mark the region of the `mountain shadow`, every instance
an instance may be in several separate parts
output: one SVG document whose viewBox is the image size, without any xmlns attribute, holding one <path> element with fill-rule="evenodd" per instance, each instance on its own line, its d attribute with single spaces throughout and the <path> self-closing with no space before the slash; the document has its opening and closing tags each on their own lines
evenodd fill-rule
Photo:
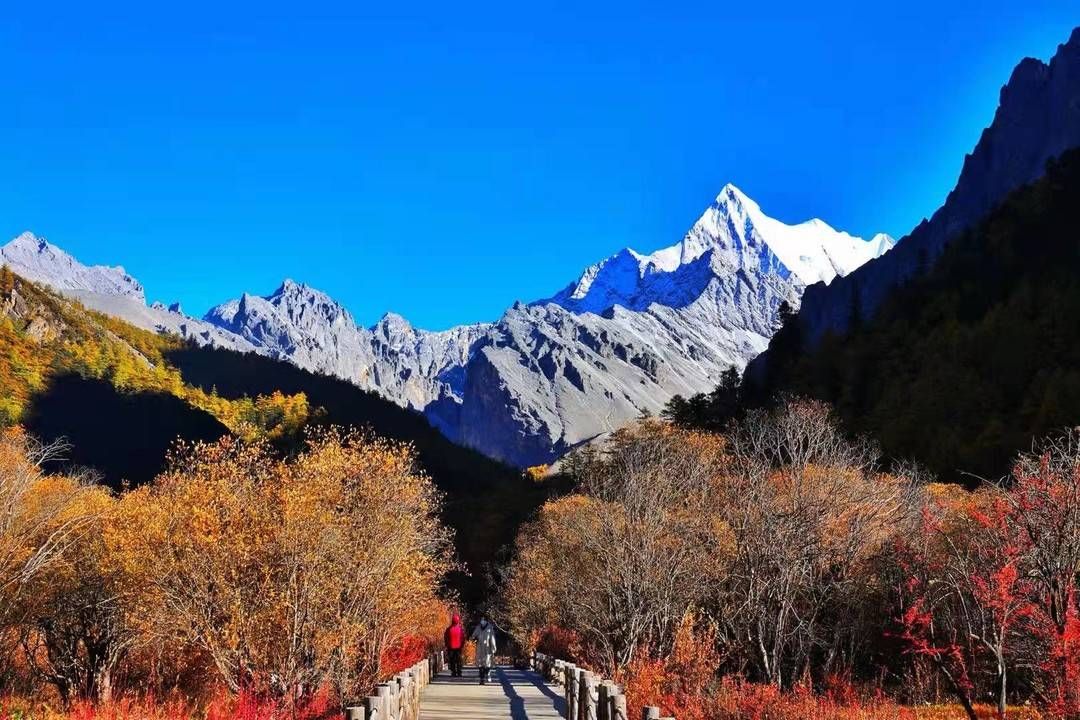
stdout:
<svg viewBox="0 0 1080 720">
<path fill-rule="evenodd" d="M 119 490 L 125 483 L 135 486 L 148 482 L 164 469 L 166 453 L 177 439 L 213 441 L 229 432 L 216 418 L 172 395 L 150 392 L 120 392 L 107 380 L 88 378 L 73 373 L 54 377 L 42 392 L 34 396 L 25 424 L 30 432 L 48 442 L 62 437 L 71 445 L 60 465 L 88 466 L 102 473 L 104 484 Z"/>
</svg>

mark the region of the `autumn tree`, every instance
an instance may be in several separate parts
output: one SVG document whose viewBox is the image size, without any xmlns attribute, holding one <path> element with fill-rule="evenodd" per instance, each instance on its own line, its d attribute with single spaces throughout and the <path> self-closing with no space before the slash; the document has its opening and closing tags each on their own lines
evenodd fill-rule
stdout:
<svg viewBox="0 0 1080 720">
<path fill-rule="evenodd" d="M 120 569 L 109 554 L 103 538 L 109 524 L 115 521 L 116 500 L 104 486 L 90 486 L 79 498 L 75 512 L 91 519 L 78 532 L 66 552 L 40 574 L 33 584 L 33 611 L 20 630 L 26 658 L 38 677 L 52 684 L 64 702 L 76 699 L 109 700 L 114 686 L 115 676 L 137 638 L 119 591 L 121 586 Z"/>
<path fill-rule="evenodd" d="M 851 660 L 869 637 L 853 619 L 873 612 L 873 602 L 863 599 L 877 590 L 874 564 L 893 538 L 913 525 L 916 493 L 909 478 L 884 475 L 874 469 L 876 456 L 868 443 L 844 437 L 824 405 L 792 399 L 774 412 L 752 412 L 725 436 L 688 432 L 650 421 L 617 433 L 601 447 L 583 450 L 566 461 L 563 468 L 578 479 L 578 493 L 544 506 L 538 520 L 523 530 L 504 596 L 512 625 L 528 632 L 554 623 L 579 634 L 600 664 L 618 668 L 640 651 L 662 656 L 671 650 L 676 627 L 688 610 L 699 610 L 702 618 L 716 624 L 719 648 L 735 668 L 780 686 L 816 663 L 826 673 Z"/>
<path fill-rule="evenodd" d="M 14 291 L 15 283 L 15 275 L 8 266 L 5 264 L 0 267 L 0 298 L 7 299 L 11 297 Z"/>
<path fill-rule="evenodd" d="M 106 491 L 92 485 L 92 478 L 84 475 L 60 476 L 43 473 L 42 464 L 60 457 L 66 447 L 61 443 L 44 444 L 15 426 L 0 431 L 0 633 L 8 643 L 0 650 L 10 656 L 17 649 L 37 678 L 53 683 L 65 700 L 73 696 L 96 696 L 96 688 L 109 661 L 99 662 L 94 648 L 83 642 L 88 636 L 74 630 L 79 612 L 88 609 L 84 586 L 73 578 L 94 566 L 83 551 L 99 539 L 101 518 L 111 500 Z"/>
<path fill-rule="evenodd" d="M 894 557 L 902 571 L 896 576 L 898 607 L 897 629 L 889 632 L 902 642 L 903 651 L 917 662 L 926 662 L 937 672 L 971 720 L 977 720 L 974 706 L 976 691 L 974 673 L 981 641 L 990 642 L 1004 653 L 1004 623 L 995 624 L 992 617 L 982 616 L 986 622 L 980 627 L 977 605 L 971 593 L 973 581 L 979 576 L 969 562 L 969 546 L 978 526 L 971 517 L 982 511 L 972 507 L 986 498 L 972 498 L 960 489 L 959 494 L 934 488 L 928 495 L 920 511 L 920 521 L 916 532 L 897 540 Z"/>
<path fill-rule="evenodd" d="M 726 533 L 711 510 L 723 442 L 716 437 L 679 431 L 661 423 L 647 422 L 616 433 L 602 449 L 581 451 L 567 463 L 579 482 L 579 493 L 545 505 L 538 520 L 524 528 L 519 538 L 517 556 L 503 594 L 510 624 L 526 643 L 547 625 L 559 625 L 581 634 L 592 649 L 595 661 L 609 669 L 624 666 L 638 651 L 663 652 L 670 650 L 678 626 L 686 611 L 702 602 L 712 577 L 724 567 Z"/>
<path fill-rule="evenodd" d="M 996 680 L 992 689 L 999 717 L 1005 717 L 1010 690 L 1009 675 L 1022 668 L 1042 676 L 1035 689 L 1064 716 L 1080 714 L 1080 667 L 1075 660 L 1080 643 L 1076 586 L 1080 563 L 1080 449 L 1075 432 L 1069 432 L 1050 441 L 1034 452 L 1020 456 L 1008 481 L 988 484 L 977 492 L 961 495 L 939 493 L 924 507 L 921 531 L 901 543 L 906 575 L 899 594 L 904 605 L 900 621 L 909 652 L 932 662 L 966 709 L 978 689 L 976 672 L 988 656 Z"/>
<path fill-rule="evenodd" d="M 127 570 L 126 602 L 135 609 L 144 637 L 179 647 L 190 647 L 209 658 L 219 680 L 231 689 L 252 688 L 295 702 L 305 702 L 319 686 L 329 682 L 341 693 L 359 693 L 381 674 L 382 650 L 417 626 L 420 612 L 438 602 L 435 593 L 447 563 L 447 535 L 435 518 L 440 503 L 431 481 L 417 469 L 411 448 L 352 432 L 330 430 L 310 436 L 306 449 L 291 460 L 277 459 L 263 441 L 245 443 L 229 437 L 213 444 L 182 445 L 172 456 L 169 468 L 154 484 L 127 494 L 121 502 L 120 518 L 106 540 Z"/>
<path fill-rule="evenodd" d="M 1045 664 L 1051 675 L 1049 695 L 1073 717 L 1080 717 L 1080 607 L 1078 600 L 1080 576 L 1080 431 L 1075 429 L 1050 439 L 1031 453 L 1022 454 L 1014 465 L 1011 484 L 1003 495 L 1002 517 L 1013 531 L 1008 541 L 1023 551 L 1023 573 L 1037 586 L 1031 597 L 1044 619 L 1045 634 L 1050 645 Z"/>
<path fill-rule="evenodd" d="M 81 501 L 91 490 L 78 478 L 47 475 L 42 470 L 42 464 L 61 455 L 66 447 L 61 443 L 42 443 L 19 428 L 0 429 L 0 627 L 21 621 L 28 610 L 27 601 L 33 582 L 44 572 L 59 561 L 80 537 L 80 533 L 93 519 L 93 513 Z"/>
<path fill-rule="evenodd" d="M 779 686 L 791 681 L 816 659 L 827 672 L 846 655 L 849 659 L 867 638 L 852 624 L 860 598 L 874 586 L 873 563 L 894 538 L 912 525 L 918 490 L 909 479 L 875 472 L 877 456 L 873 446 L 863 440 L 846 438 L 825 404 L 793 398 L 770 411 L 754 410 L 732 429 L 728 445 L 731 459 L 718 506 L 719 517 L 731 531 L 735 550 L 733 565 L 716 589 L 715 611 L 727 642 L 740 648 L 740 653 L 759 678 Z"/>
</svg>

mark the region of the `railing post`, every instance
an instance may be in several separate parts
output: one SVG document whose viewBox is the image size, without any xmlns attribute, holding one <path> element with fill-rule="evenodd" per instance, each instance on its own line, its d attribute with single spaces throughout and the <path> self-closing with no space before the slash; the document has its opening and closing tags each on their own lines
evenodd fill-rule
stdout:
<svg viewBox="0 0 1080 720">
<path fill-rule="evenodd" d="M 400 677 L 397 677 L 391 687 L 393 691 L 392 695 L 393 697 L 392 705 L 393 715 L 393 720 L 404 720 L 403 715 L 403 688 L 401 682 Z"/>
<path fill-rule="evenodd" d="M 609 720 L 628 720 L 627 715 L 627 709 L 626 698 L 624 695 L 618 694 L 611 698 L 610 716 Z"/>
<path fill-rule="evenodd" d="M 414 684 L 412 674 L 408 671 L 404 671 L 401 675 L 401 709 L 399 714 L 402 720 L 413 720 L 413 704 Z"/>
<path fill-rule="evenodd" d="M 370 696 L 366 698 L 366 720 L 387 720 L 386 705 L 386 698 L 380 695 L 378 696 Z"/>
<path fill-rule="evenodd" d="M 642 720 L 660 720 L 660 708 L 653 706 L 647 706 L 643 708 L 642 715 Z"/>
<path fill-rule="evenodd" d="M 610 681 L 601 681 L 597 686 L 597 703 L 596 716 L 597 720 L 608 720 L 609 714 L 609 697 Z"/>
<path fill-rule="evenodd" d="M 380 708 L 382 714 L 378 716 L 377 720 L 396 720 L 396 715 L 393 704 L 394 699 L 392 683 L 386 683 L 380 683 L 376 688 L 376 694 L 380 700 Z"/>
<path fill-rule="evenodd" d="M 568 720 L 577 720 L 578 714 L 578 706 L 577 702 L 579 679 L 579 671 L 577 667 L 572 664 L 568 664 L 564 669 L 564 691 L 566 698 L 567 716 Z"/>
<path fill-rule="evenodd" d="M 582 671 L 578 697 L 578 720 L 597 720 L 597 684 L 595 675 L 589 671 Z"/>
<path fill-rule="evenodd" d="M 361 704 L 360 706 L 349 706 L 345 708 L 344 716 L 346 720 L 366 720 L 366 708 Z"/>
</svg>

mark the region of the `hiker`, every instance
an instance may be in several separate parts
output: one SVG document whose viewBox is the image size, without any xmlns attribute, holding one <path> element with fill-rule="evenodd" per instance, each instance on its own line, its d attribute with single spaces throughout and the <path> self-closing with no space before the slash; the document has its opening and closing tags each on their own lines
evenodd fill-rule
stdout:
<svg viewBox="0 0 1080 720">
<path fill-rule="evenodd" d="M 494 628 L 485 616 L 481 616 L 481 621 L 471 635 L 471 639 L 476 642 L 476 661 L 479 671 L 481 685 L 485 685 L 492 666 L 496 649 L 496 642 Z"/>
<path fill-rule="evenodd" d="M 452 677 L 462 677 L 462 653 L 466 640 L 465 633 L 459 614 L 454 614 L 450 625 L 444 633 L 444 643 L 447 651 L 449 664 Z"/>
</svg>

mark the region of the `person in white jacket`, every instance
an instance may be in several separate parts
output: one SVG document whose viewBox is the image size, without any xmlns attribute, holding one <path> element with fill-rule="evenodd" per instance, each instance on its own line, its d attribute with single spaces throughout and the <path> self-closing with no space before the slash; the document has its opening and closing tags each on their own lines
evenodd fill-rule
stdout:
<svg viewBox="0 0 1080 720">
<path fill-rule="evenodd" d="M 469 638 L 476 642 L 476 662 L 479 669 L 480 684 L 486 684 L 494 659 L 497 648 L 494 628 L 487 618 L 482 616 L 480 622 Z"/>
</svg>

